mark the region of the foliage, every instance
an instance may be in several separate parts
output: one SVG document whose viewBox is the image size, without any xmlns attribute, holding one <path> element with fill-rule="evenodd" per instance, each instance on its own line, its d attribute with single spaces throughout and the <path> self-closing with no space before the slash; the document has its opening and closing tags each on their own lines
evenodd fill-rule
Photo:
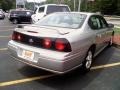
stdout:
<svg viewBox="0 0 120 90">
<path fill-rule="evenodd" d="M 120 0 L 96 0 L 92 1 L 86 0 L 80 0 L 82 1 L 81 6 L 81 11 L 94 12 L 101 12 L 103 14 L 113 15 L 114 14 L 120 15 Z M 64 1 L 64 3 L 69 5 L 72 11 L 73 9 L 74 11 L 74 0 L 47 0 L 47 3 L 56 3 L 62 1 Z M 77 11 L 79 0 L 75 0 L 76 2 L 76 8 L 75 6 L 76 10 Z"/>
<path fill-rule="evenodd" d="M 116 28 L 114 29 L 115 33 L 115 34 L 119 34 L 120 36 L 120 28 Z"/>
<path fill-rule="evenodd" d="M 94 12 L 100 12 L 104 14 L 113 15 L 120 15 L 120 0 L 94 0 L 94 3 L 93 1 L 85 0 L 81 0 L 81 11 Z M 14 8 L 15 8 L 15 1 L 17 0 L 0 0 L 0 8 L 2 8 L 4 10 L 8 10 Z M 46 3 L 60 3 L 69 5 L 69 6 L 73 12 L 74 8 L 74 0 L 50 0 L 46 0 Z M 75 11 L 79 10 L 78 9 L 79 4 L 78 6 L 79 3 L 79 0 L 75 0 L 76 1 L 75 6 L 76 4 Z M 30 3 L 26 3 L 26 7 L 30 8 L 34 6 L 32 3 L 28 4 Z"/>
<path fill-rule="evenodd" d="M 5 11 L 11 9 L 15 7 L 15 0 L 0 0 L 0 8 L 1 8 Z"/>
</svg>

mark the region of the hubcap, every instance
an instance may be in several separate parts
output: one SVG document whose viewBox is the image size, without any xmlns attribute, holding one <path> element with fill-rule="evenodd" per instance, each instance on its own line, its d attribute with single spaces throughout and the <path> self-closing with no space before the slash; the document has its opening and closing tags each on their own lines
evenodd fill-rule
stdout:
<svg viewBox="0 0 120 90">
<path fill-rule="evenodd" d="M 86 67 L 88 70 L 91 66 L 92 62 L 92 56 L 93 58 L 92 53 L 93 52 L 89 51 L 87 56 L 86 59 Z"/>
</svg>

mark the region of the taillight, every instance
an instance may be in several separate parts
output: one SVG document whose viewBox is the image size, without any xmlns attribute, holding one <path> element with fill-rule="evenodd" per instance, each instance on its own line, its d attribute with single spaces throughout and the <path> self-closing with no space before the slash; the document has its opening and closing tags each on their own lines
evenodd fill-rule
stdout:
<svg viewBox="0 0 120 90">
<path fill-rule="evenodd" d="M 65 48 L 65 42 L 61 39 L 57 39 L 59 40 L 56 40 L 55 44 L 55 48 L 60 51 L 63 51 Z"/>
<path fill-rule="evenodd" d="M 17 33 L 15 32 L 13 32 L 12 36 L 12 40 L 16 40 L 17 38 Z"/>
<path fill-rule="evenodd" d="M 17 35 L 17 40 L 20 41 L 22 40 L 22 35 L 20 34 Z"/>
<path fill-rule="evenodd" d="M 69 41 L 63 38 L 58 39 L 54 38 L 44 38 L 43 41 L 43 48 L 56 50 L 59 51 L 66 52 L 70 52 L 71 51 L 71 47 L 69 42 L 67 42 Z"/>
<path fill-rule="evenodd" d="M 14 31 L 12 35 L 12 40 L 21 41 L 22 39 L 22 34 L 19 33 Z"/>
<path fill-rule="evenodd" d="M 40 37 L 36 37 L 27 35 L 14 31 L 12 35 L 12 40 L 13 40 L 17 41 L 21 43 L 25 43 L 29 45 L 40 47 L 46 49 L 55 50 L 56 51 L 67 52 L 71 52 L 71 46 L 68 40 L 64 38 L 56 38 L 44 37 L 46 38 Z"/>
<path fill-rule="evenodd" d="M 52 40 L 48 38 L 44 38 L 46 39 L 43 39 L 43 47 L 47 48 L 51 48 L 52 44 Z"/>
<path fill-rule="evenodd" d="M 55 44 L 55 49 L 59 51 L 71 52 L 69 51 L 71 51 L 71 47 L 69 42 L 67 41 L 69 40 L 63 39 L 56 39 Z"/>
</svg>

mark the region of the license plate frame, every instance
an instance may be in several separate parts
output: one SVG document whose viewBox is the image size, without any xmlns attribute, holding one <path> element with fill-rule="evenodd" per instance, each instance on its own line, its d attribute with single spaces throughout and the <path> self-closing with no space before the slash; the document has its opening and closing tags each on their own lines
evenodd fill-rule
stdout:
<svg viewBox="0 0 120 90">
<path fill-rule="evenodd" d="M 25 60 L 26 59 L 30 61 L 34 61 L 34 55 L 35 57 L 34 52 L 27 50 L 23 50 L 22 52 L 22 56 Z"/>
</svg>

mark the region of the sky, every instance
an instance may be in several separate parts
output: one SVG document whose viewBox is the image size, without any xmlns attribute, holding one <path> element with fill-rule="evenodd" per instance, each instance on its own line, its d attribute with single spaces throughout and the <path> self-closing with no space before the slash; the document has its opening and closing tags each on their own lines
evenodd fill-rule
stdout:
<svg viewBox="0 0 120 90">
<path fill-rule="evenodd" d="M 45 1 L 47 0 L 45 0 L 27 0 L 27 2 L 34 2 L 39 3 Z"/>
</svg>

